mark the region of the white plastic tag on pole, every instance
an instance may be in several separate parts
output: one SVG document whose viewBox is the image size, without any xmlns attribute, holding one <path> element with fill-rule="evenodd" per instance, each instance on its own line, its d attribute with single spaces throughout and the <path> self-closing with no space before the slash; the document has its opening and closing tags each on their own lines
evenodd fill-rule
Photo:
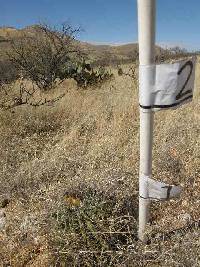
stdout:
<svg viewBox="0 0 200 267">
<path fill-rule="evenodd" d="M 170 64 L 150 65 L 140 65 L 140 94 L 139 99 L 140 107 L 145 110 L 152 109 L 155 111 L 163 109 L 174 108 L 192 100 L 194 87 L 195 73 L 196 57 L 192 57 L 192 58 L 185 60 L 178 61 L 174 63 Z"/>
<path fill-rule="evenodd" d="M 161 182 L 155 180 L 147 176 L 143 175 L 140 179 L 140 188 L 144 188 L 146 187 L 148 189 L 143 192 L 143 190 L 140 191 L 140 197 L 145 199 L 160 200 L 167 200 L 180 197 L 181 192 L 182 190 L 181 186 L 177 185 L 171 185 Z"/>
</svg>

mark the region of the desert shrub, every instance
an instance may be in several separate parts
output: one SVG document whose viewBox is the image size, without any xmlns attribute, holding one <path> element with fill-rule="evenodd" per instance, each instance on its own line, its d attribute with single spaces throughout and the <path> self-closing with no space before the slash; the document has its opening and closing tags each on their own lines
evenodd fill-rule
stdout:
<svg viewBox="0 0 200 267">
<path fill-rule="evenodd" d="M 120 203 L 119 199 L 114 196 L 100 192 L 89 187 L 81 196 L 75 193 L 71 194 L 67 193 L 64 197 L 65 203 L 59 207 L 57 211 L 52 214 L 54 222 L 52 245 L 57 266 L 68 266 L 69 262 L 74 266 L 111 266 L 113 260 L 116 260 L 114 255 L 117 251 L 121 251 L 124 247 L 128 247 L 136 237 L 136 222 L 134 217 L 130 215 L 128 209 L 124 209 L 124 202 Z M 118 257 L 117 261 L 121 261 Z"/>
<path fill-rule="evenodd" d="M 191 55 L 193 54 L 189 52 L 185 49 L 177 46 L 175 47 L 170 48 L 166 49 L 162 49 L 158 54 L 157 52 L 156 58 L 156 62 L 159 63 L 165 62 L 171 60 L 177 60 Z"/>
<path fill-rule="evenodd" d="M 138 87 L 138 82 L 139 84 L 138 77 L 138 65 L 136 64 L 131 64 L 133 65 L 125 69 L 123 69 L 121 65 L 119 66 L 118 64 L 117 68 L 117 72 L 119 76 L 126 76 L 130 77 L 133 81 L 136 88 Z"/>
<path fill-rule="evenodd" d="M 11 49 L 8 55 L 9 59 L 20 72 L 22 76 L 31 80 L 41 89 L 47 90 L 51 88 L 55 85 L 58 80 L 62 80 L 69 77 L 68 67 L 80 56 L 80 51 L 77 46 L 75 42 L 75 36 L 81 29 L 75 29 L 70 26 L 64 23 L 61 28 L 53 28 L 47 25 L 41 25 L 35 26 L 33 34 L 28 33 L 30 32 L 25 32 L 20 36 L 21 37 L 11 41 Z"/>
</svg>

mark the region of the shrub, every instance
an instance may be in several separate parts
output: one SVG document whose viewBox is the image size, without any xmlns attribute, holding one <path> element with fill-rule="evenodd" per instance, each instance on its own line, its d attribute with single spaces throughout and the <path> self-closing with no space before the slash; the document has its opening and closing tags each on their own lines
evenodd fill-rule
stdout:
<svg viewBox="0 0 200 267">
<path fill-rule="evenodd" d="M 11 41 L 11 50 L 8 54 L 9 59 L 20 72 L 21 72 L 23 77 L 30 79 L 41 89 L 47 90 L 53 87 L 56 83 L 58 79 L 61 80 L 68 78 L 68 68 L 75 60 L 75 59 L 80 57 L 80 52 L 75 42 L 75 36 L 81 29 L 74 29 L 70 26 L 64 23 L 61 28 L 52 28 L 47 25 L 41 25 L 35 26 L 33 34 L 27 31 L 20 36 L 21 37 Z"/>
<path fill-rule="evenodd" d="M 185 57 L 190 56 L 194 53 L 191 53 L 189 52 L 185 49 L 181 48 L 177 46 L 167 49 L 161 49 L 159 53 L 157 53 L 156 58 L 156 62 L 158 63 L 162 63 L 168 61 L 174 60 L 178 60 Z"/>
<path fill-rule="evenodd" d="M 52 246 L 54 249 L 55 260 L 59 266 L 66 266 L 67 263 L 71 262 L 73 266 L 105 266 L 111 266 L 114 260 L 116 260 L 115 253 L 130 245 L 136 236 L 136 222 L 134 217 L 130 215 L 127 206 L 125 209 L 124 202 L 120 205 L 115 196 L 109 195 L 90 188 L 89 187 L 81 197 L 79 194 L 71 194 L 67 193 L 64 197 L 64 202 L 52 216 L 54 223 Z"/>
</svg>

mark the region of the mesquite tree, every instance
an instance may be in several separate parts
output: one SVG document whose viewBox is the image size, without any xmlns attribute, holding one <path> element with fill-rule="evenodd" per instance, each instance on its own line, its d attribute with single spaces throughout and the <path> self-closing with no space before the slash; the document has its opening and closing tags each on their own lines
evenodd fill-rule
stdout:
<svg viewBox="0 0 200 267">
<path fill-rule="evenodd" d="M 74 61 L 79 60 L 82 55 L 75 39 L 76 34 L 79 33 L 80 29 L 73 29 L 70 25 L 66 24 L 62 24 L 62 26 L 58 28 L 53 28 L 47 25 L 42 24 L 35 26 L 32 32 L 28 31 L 23 31 L 19 38 L 17 38 L 11 41 L 11 49 L 8 55 L 9 59 L 20 72 L 23 77 L 31 80 L 41 89 L 47 90 L 53 87 L 56 83 L 56 81 L 61 80 L 68 78 L 69 74 L 69 69 L 71 65 Z"/>
</svg>

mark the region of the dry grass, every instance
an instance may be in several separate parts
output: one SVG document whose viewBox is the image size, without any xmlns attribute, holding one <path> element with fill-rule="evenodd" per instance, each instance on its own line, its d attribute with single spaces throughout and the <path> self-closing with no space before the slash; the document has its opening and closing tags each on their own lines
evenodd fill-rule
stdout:
<svg viewBox="0 0 200 267">
<path fill-rule="evenodd" d="M 153 238 L 150 244 L 144 245 L 137 241 L 137 214 L 139 145 L 139 120 L 136 83 L 128 76 L 119 76 L 115 72 L 115 79 L 106 83 L 100 88 L 78 91 L 73 81 L 66 81 L 46 97 L 53 97 L 66 92 L 66 96 L 52 106 L 30 107 L 23 106 L 15 108 L 13 113 L 9 111 L 0 111 L 0 173 L 0 200 L 9 199 L 9 203 L 4 209 L 6 216 L 6 225 L 0 233 L 0 261 L 2 266 L 152 266 L 200 266 L 199 225 L 192 223 L 199 220 L 200 166 L 200 111 L 199 96 L 200 68 L 197 69 L 197 77 L 196 94 L 194 102 L 178 110 L 157 113 L 155 119 L 155 138 L 153 172 L 156 178 L 171 182 L 178 182 L 184 185 L 184 192 L 180 200 L 154 204 L 152 210 L 152 222 L 147 233 Z"/>
</svg>

